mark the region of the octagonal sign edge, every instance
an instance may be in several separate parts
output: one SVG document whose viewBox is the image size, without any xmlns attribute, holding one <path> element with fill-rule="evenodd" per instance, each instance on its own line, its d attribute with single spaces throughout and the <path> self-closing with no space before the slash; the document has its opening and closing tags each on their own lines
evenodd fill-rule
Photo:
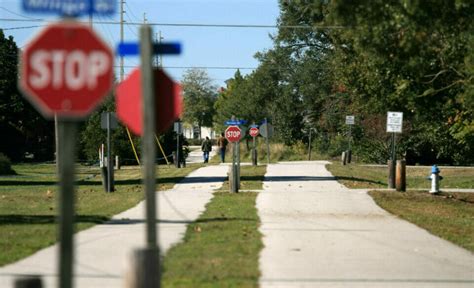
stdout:
<svg viewBox="0 0 474 288">
<path fill-rule="evenodd" d="M 113 83 L 113 66 L 114 56 L 112 51 L 106 43 L 88 26 L 72 21 L 64 21 L 49 25 L 33 38 L 20 56 L 20 71 L 19 88 L 23 94 L 44 117 L 50 118 L 56 115 L 61 118 L 83 118 L 92 112 L 111 90 Z"/>
</svg>

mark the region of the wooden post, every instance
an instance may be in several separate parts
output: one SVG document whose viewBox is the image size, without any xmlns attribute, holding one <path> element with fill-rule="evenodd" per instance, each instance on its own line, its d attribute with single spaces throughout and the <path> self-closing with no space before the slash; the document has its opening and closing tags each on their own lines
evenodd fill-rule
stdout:
<svg viewBox="0 0 474 288">
<path fill-rule="evenodd" d="M 406 164 L 405 160 L 398 160 L 396 164 L 396 191 L 406 191 Z"/>
<path fill-rule="evenodd" d="M 346 151 L 343 151 L 342 154 L 341 159 L 342 165 L 346 165 L 347 157 Z"/>
<path fill-rule="evenodd" d="M 387 163 L 388 167 L 388 188 L 390 189 L 394 189 L 395 187 L 395 161 L 390 160 L 389 159 Z"/>
</svg>

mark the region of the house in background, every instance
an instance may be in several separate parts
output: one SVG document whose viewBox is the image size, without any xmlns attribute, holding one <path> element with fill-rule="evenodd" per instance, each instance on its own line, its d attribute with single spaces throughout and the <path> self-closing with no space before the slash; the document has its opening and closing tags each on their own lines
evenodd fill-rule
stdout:
<svg viewBox="0 0 474 288">
<path fill-rule="evenodd" d="M 211 139 L 215 139 L 217 135 L 216 134 L 213 128 L 209 127 L 202 127 L 199 130 L 199 126 L 194 126 L 187 124 L 183 124 L 183 132 L 184 136 L 188 139 L 202 139 L 206 137 L 208 137 Z"/>
</svg>

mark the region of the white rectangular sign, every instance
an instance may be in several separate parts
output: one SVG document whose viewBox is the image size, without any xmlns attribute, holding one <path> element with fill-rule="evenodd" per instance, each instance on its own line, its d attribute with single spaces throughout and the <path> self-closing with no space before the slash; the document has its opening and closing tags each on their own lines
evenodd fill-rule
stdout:
<svg viewBox="0 0 474 288">
<path fill-rule="evenodd" d="M 403 116 L 403 112 L 387 112 L 387 132 L 394 133 L 402 133 Z"/>
<path fill-rule="evenodd" d="M 353 115 L 349 116 L 346 116 L 346 122 L 344 122 L 348 125 L 354 125 L 355 123 L 355 116 L 351 116 Z"/>
</svg>

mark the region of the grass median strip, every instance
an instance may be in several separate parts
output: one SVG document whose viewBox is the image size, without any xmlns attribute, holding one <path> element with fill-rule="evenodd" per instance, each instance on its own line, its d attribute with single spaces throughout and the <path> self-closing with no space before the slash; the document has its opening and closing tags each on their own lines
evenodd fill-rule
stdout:
<svg viewBox="0 0 474 288">
<path fill-rule="evenodd" d="M 231 193 L 227 192 L 215 192 L 214 196 L 210 203 L 206 206 L 206 210 L 195 223 L 189 224 L 183 242 L 170 249 L 164 259 L 163 286 L 170 287 L 258 287 L 258 282 L 260 275 L 258 261 L 260 251 L 263 247 L 261 238 L 262 236 L 258 230 L 260 223 L 256 207 L 256 198 L 258 194 L 254 192 Z M 241 166 L 241 192 L 245 189 L 260 190 L 263 186 L 263 178 L 266 171 L 266 166 Z M 223 187 L 221 191 L 228 191 L 228 182 L 227 187 Z"/>
<path fill-rule="evenodd" d="M 183 242 L 170 249 L 164 261 L 163 286 L 170 287 L 257 287 L 260 274 L 258 266 L 258 256 L 262 246 L 261 235 L 258 231 L 259 221 L 255 204 L 257 193 L 251 192 L 238 193 L 216 192 L 212 201 L 206 206 L 206 210 L 196 222 L 188 226 Z"/>
<path fill-rule="evenodd" d="M 413 191 L 404 192 L 404 193 L 389 191 L 371 191 L 369 193 L 374 199 L 378 205 L 389 212 L 415 224 L 416 225 L 429 231 L 433 234 L 452 242 L 474 253 L 474 194 L 466 193 L 442 193 L 439 195 L 431 195 L 425 192 Z"/>
<path fill-rule="evenodd" d="M 10 176 L 0 176 L 0 252 L 0 266 L 16 261 L 56 242 L 57 193 L 58 189 L 56 171 L 56 166 L 52 164 L 25 164 L 13 166 L 18 175 Z M 115 172 L 115 185 L 116 191 L 112 193 L 105 193 L 100 178 L 100 171 L 98 167 L 94 167 L 78 165 L 76 169 L 76 176 L 78 180 L 76 188 L 76 230 L 82 230 L 107 220 L 112 216 L 136 205 L 144 198 L 141 182 L 141 172 L 139 167 L 125 167 Z M 158 169 L 158 186 L 159 190 L 169 189 L 200 165 L 189 165 L 185 168 L 179 169 L 172 167 L 163 166 Z"/>
</svg>

